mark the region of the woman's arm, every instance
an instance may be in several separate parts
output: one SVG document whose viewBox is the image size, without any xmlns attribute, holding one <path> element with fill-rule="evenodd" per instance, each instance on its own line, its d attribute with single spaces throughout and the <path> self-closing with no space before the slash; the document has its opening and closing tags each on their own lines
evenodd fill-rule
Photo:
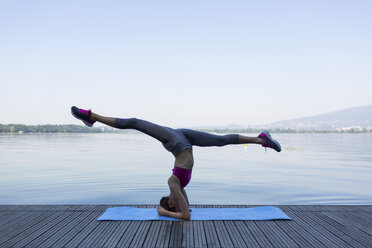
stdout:
<svg viewBox="0 0 372 248">
<path fill-rule="evenodd" d="M 180 183 L 179 182 L 178 178 L 173 175 L 169 178 L 168 183 L 170 191 L 170 192 L 172 196 L 178 204 L 179 209 L 180 208 L 181 212 L 174 212 L 168 211 L 161 207 L 158 208 L 158 211 L 159 215 L 163 215 L 171 217 L 176 218 L 187 220 L 189 220 L 191 216 L 188 205 L 188 203 L 186 200 L 184 195 L 181 191 Z"/>
<path fill-rule="evenodd" d="M 185 212 L 175 212 L 169 211 L 160 206 L 157 209 L 159 215 L 164 216 L 166 216 L 179 219 L 190 220 L 191 215 L 189 212 L 188 216 Z"/>
<path fill-rule="evenodd" d="M 190 203 L 189 205 L 189 202 L 185 189 L 181 189 L 181 191 L 187 203 L 187 204 L 189 208 Z"/>
</svg>

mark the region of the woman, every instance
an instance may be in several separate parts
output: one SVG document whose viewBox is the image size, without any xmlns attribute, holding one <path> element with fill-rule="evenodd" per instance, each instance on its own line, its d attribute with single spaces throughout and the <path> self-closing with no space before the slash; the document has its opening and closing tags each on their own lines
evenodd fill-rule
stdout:
<svg viewBox="0 0 372 248">
<path fill-rule="evenodd" d="M 268 147 L 280 152 L 281 148 L 279 143 L 273 139 L 267 131 L 263 131 L 258 137 L 249 137 L 237 134 L 221 135 L 215 135 L 203 132 L 196 131 L 188 129 L 174 129 L 162 126 L 143 120 L 135 118 L 130 118 L 126 119 L 101 116 L 88 110 L 80 109 L 74 106 L 70 108 L 73 116 L 82 121 L 91 128 L 95 122 L 100 122 L 115 128 L 124 129 L 135 129 L 144 133 L 162 142 L 163 146 L 175 156 L 175 163 L 172 174 L 168 180 L 168 184 L 170 191 L 169 195 L 161 198 L 160 205 L 157 210 L 159 215 L 188 220 L 190 219 L 189 201 L 185 189 L 191 178 L 192 169 L 194 163 L 192 150 L 192 146 L 223 146 L 231 144 L 246 144 L 248 143 L 259 144 L 266 148 Z"/>
</svg>

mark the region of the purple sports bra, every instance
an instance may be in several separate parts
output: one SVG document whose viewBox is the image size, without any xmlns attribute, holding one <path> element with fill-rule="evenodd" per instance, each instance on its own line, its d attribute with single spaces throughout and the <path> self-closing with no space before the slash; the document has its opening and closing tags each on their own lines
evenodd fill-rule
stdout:
<svg viewBox="0 0 372 248">
<path fill-rule="evenodd" d="M 182 189 L 187 186 L 191 179 L 192 171 L 192 169 L 185 169 L 180 167 L 174 166 L 174 168 L 172 170 L 174 175 L 178 178 L 180 182 L 181 188 Z"/>
</svg>

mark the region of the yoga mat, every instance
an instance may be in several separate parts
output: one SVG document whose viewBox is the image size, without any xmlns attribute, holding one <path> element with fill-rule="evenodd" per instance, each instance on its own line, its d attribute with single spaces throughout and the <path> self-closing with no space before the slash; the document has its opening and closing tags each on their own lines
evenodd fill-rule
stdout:
<svg viewBox="0 0 372 248">
<path fill-rule="evenodd" d="M 261 206 L 263 207 L 245 208 L 192 208 L 191 216 L 191 220 L 268 220 L 281 219 L 290 220 L 291 218 L 287 216 L 283 211 L 278 208 L 271 206 Z M 164 216 L 159 216 L 155 208 L 145 208 L 123 207 L 114 207 L 108 209 L 97 219 L 98 221 L 105 220 L 175 220 L 180 220 Z"/>
</svg>

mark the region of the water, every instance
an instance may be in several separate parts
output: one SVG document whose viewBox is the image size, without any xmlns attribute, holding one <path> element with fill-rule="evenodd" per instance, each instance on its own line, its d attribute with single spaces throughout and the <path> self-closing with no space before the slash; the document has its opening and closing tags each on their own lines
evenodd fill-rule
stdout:
<svg viewBox="0 0 372 248">
<path fill-rule="evenodd" d="M 173 156 L 162 147 L 161 143 L 145 135 L 138 133 L 123 134 L 56 134 L 0 135 L 0 204 L 157 204 L 161 196 L 168 194 L 167 180 L 170 175 L 174 160 Z M 236 145 L 206 148 L 194 147 L 195 162 L 192 179 L 186 188 L 191 204 L 372 204 L 372 134 L 273 134 L 280 141 L 283 150 L 280 154 L 268 149 L 267 153 L 259 145 Z"/>
</svg>

